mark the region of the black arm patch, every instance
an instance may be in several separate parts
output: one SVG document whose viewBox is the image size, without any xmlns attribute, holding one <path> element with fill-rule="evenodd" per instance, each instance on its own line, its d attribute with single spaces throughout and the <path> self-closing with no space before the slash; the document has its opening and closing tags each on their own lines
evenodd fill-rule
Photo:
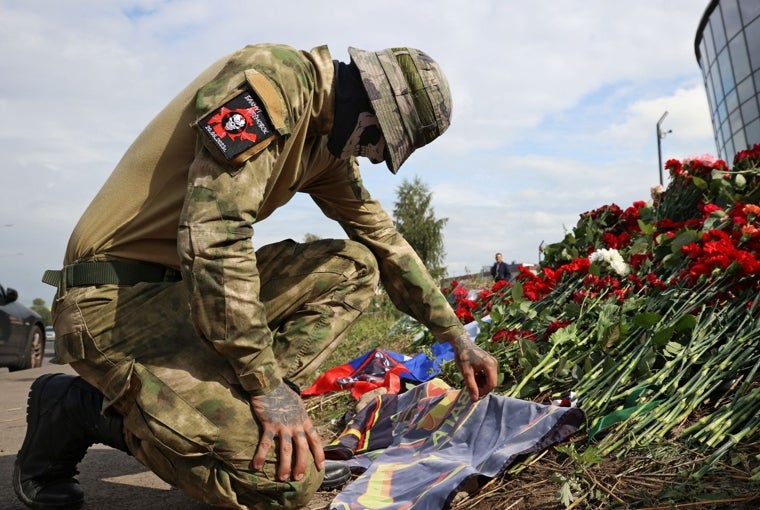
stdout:
<svg viewBox="0 0 760 510">
<path fill-rule="evenodd" d="M 217 157 L 231 164 L 241 164 L 268 145 L 275 133 L 273 125 L 260 100 L 250 88 L 246 88 L 225 101 L 223 105 L 212 111 L 200 119 L 195 126 L 205 135 L 204 140 L 211 143 L 204 143 Z"/>
</svg>

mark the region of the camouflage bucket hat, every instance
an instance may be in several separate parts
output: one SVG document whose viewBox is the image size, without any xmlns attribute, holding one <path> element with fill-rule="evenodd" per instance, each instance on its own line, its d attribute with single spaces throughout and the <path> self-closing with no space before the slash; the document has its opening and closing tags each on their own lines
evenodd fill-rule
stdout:
<svg viewBox="0 0 760 510">
<path fill-rule="evenodd" d="M 449 127 L 452 107 L 451 97 L 447 80 L 438 64 L 424 52 L 413 48 L 391 48 L 375 52 L 349 47 L 349 54 L 359 70 L 366 90 L 384 135 L 389 155 L 386 159 L 387 166 L 394 174 L 414 150 L 427 144 L 442 134 Z"/>
</svg>

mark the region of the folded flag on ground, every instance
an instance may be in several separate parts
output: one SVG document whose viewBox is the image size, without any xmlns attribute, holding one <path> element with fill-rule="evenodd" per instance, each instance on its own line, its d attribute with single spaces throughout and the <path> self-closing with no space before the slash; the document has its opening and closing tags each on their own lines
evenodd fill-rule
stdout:
<svg viewBox="0 0 760 510">
<path fill-rule="evenodd" d="M 416 384 L 430 380 L 440 373 L 442 362 L 454 359 L 453 349 L 449 343 L 435 343 L 432 347 L 432 358 L 425 353 L 409 356 L 395 352 L 381 349 L 374 349 L 344 364 L 330 369 L 318 377 L 312 385 L 301 392 L 303 397 L 318 396 L 329 392 L 350 389 L 352 395 L 357 401 L 363 394 L 380 387 L 385 387 L 390 395 L 401 392 L 403 382 L 407 381 Z"/>
</svg>

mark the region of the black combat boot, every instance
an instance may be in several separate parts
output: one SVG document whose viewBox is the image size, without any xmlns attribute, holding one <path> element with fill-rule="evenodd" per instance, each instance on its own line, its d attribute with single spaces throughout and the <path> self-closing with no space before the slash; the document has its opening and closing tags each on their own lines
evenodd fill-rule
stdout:
<svg viewBox="0 0 760 510">
<path fill-rule="evenodd" d="M 122 417 L 114 412 L 104 416 L 101 412 L 103 397 L 99 391 L 80 377 L 62 374 L 46 374 L 33 381 L 28 399 L 26 435 L 14 465 L 13 484 L 17 497 L 27 506 L 36 510 L 77 508 L 83 504 L 84 495 L 79 483 L 74 477 L 78 474 L 77 467 L 91 445 L 101 443 L 129 453 L 124 437 Z"/>
</svg>

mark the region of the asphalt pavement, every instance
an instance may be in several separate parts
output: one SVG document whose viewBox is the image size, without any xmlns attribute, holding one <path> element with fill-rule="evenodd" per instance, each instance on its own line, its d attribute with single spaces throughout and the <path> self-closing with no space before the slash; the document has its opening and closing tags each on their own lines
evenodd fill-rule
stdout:
<svg viewBox="0 0 760 510">
<path fill-rule="evenodd" d="M 80 474 L 78 478 L 85 492 L 84 510 L 171 510 L 179 508 L 183 510 L 209 510 L 215 508 L 198 502 L 186 496 L 180 491 L 168 485 L 127 454 L 98 443 L 90 448 L 79 468 Z M 17 500 L 11 482 L 14 461 L 23 441 L 26 430 L 26 406 L 28 391 L 33 381 L 42 374 L 59 372 L 75 374 L 68 365 L 54 365 L 49 362 L 53 351 L 52 344 L 48 341 L 44 364 L 41 368 L 10 372 L 4 368 L 0 369 L 0 510 L 22 510 L 27 508 Z M 319 492 L 308 508 L 314 510 L 327 508 L 330 498 Z"/>
</svg>

